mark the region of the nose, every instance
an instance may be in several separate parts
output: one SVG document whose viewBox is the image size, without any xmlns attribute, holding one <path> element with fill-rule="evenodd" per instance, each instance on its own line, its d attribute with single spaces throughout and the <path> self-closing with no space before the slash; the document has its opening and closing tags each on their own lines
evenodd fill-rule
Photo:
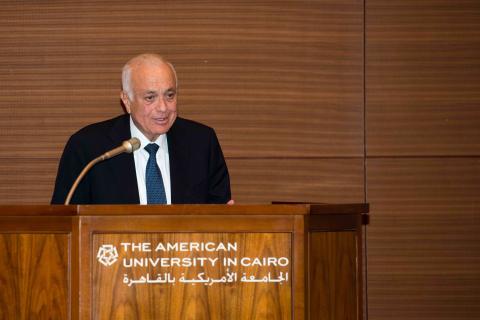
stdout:
<svg viewBox="0 0 480 320">
<path fill-rule="evenodd" d="M 164 97 L 160 97 L 158 100 L 158 103 L 156 105 L 156 109 L 161 112 L 166 112 L 167 110 L 167 102 L 166 102 Z"/>
</svg>

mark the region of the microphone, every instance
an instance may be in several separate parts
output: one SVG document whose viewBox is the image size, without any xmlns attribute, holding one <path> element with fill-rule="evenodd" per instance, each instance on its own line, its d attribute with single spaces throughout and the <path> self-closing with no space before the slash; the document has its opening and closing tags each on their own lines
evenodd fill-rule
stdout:
<svg viewBox="0 0 480 320">
<path fill-rule="evenodd" d="M 100 156 L 94 159 L 87 164 L 77 178 L 71 188 L 68 194 L 64 204 L 67 205 L 69 204 L 75 190 L 80 182 L 88 171 L 96 164 L 102 161 L 109 159 L 118 155 L 125 152 L 127 153 L 131 153 L 140 148 L 141 144 L 139 139 L 135 137 L 125 141 L 119 146 L 111 150 L 106 152 Z"/>
<path fill-rule="evenodd" d="M 113 149 L 105 153 L 99 157 L 101 159 L 98 161 L 102 161 L 113 157 L 124 152 L 129 153 L 131 153 L 136 150 L 139 149 L 141 144 L 139 139 L 134 137 L 130 139 L 123 142 L 120 146 Z"/>
</svg>

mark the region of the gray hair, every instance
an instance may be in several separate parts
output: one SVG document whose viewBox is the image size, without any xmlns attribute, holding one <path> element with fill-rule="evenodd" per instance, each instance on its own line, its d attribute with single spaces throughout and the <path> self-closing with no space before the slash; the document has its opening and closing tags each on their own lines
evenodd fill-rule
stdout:
<svg viewBox="0 0 480 320">
<path fill-rule="evenodd" d="M 126 63 L 122 69 L 122 89 L 127 95 L 130 100 L 134 100 L 134 94 L 131 82 L 132 65 L 147 62 L 157 61 L 168 65 L 171 69 L 174 75 L 176 90 L 178 87 L 178 80 L 176 71 L 173 65 L 161 56 L 156 54 L 145 53 L 147 54 L 141 54 L 132 58 Z"/>
</svg>

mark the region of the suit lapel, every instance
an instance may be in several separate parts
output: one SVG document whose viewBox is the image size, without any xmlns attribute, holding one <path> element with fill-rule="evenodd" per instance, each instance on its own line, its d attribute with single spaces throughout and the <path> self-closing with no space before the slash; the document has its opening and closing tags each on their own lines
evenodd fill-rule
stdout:
<svg viewBox="0 0 480 320">
<path fill-rule="evenodd" d="M 186 188 L 188 185 L 188 161 L 189 157 L 187 143 L 182 137 L 181 120 L 178 117 L 167 134 L 167 139 L 169 155 L 170 169 L 171 192 L 172 204 L 184 203 L 187 201 Z"/>
<path fill-rule="evenodd" d="M 119 188 L 122 196 L 122 202 L 127 203 L 140 203 L 136 175 L 133 153 L 128 154 L 122 154 L 117 157 L 114 169 L 116 178 L 118 185 L 114 190 Z M 119 146 L 122 142 L 131 138 L 130 127 L 130 118 L 128 114 L 126 114 L 115 122 L 110 131 L 109 136 L 113 141 L 115 146 Z"/>
</svg>

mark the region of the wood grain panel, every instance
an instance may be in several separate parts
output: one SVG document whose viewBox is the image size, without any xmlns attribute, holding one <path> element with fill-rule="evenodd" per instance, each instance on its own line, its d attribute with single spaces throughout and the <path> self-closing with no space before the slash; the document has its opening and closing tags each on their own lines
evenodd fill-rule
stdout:
<svg viewBox="0 0 480 320">
<path fill-rule="evenodd" d="M 69 238 L 67 234 L 48 235 L 44 234 L 14 234 L 2 233 L 0 237 L 0 319 L 66 319 L 70 318 L 69 279 L 68 258 Z"/>
<path fill-rule="evenodd" d="M 363 202 L 363 159 L 287 159 L 227 159 L 231 178 L 233 197 L 238 203 L 269 203 L 274 200 L 291 201 L 338 203 L 348 203 Z M 11 161 L 0 163 L 0 174 L 3 178 L 0 187 L 0 198 L 3 204 L 45 204 L 50 201 L 57 165 L 56 161 L 45 159 L 37 159 L 35 165 L 31 163 L 32 159 L 20 159 L 13 162 Z"/>
<path fill-rule="evenodd" d="M 480 158 L 425 158 L 423 159 L 367 159 L 367 199 L 371 204 L 371 218 L 367 233 L 368 253 L 368 289 L 369 319 L 478 319 L 480 315 L 480 222 Z"/>
<path fill-rule="evenodd" d="M 30 159 L 21 157 L 17 159 L 0 159 L 0 175 L 1 179 L 0 186 L 0 204 L 48 204 L 50 201 L 58 165 L 55 160 L 44 158 Z"/>
<path fill-rule="evenodd" d="M 310 285 L 310 311 L 311 319 L 326 319 L 330 320 L 339 319 L 349 319 L 354 320 L 358 319 L 356 294 L 357 292 L 356 284 L 358 280 L 356 277 L 357 271 L 357 245 L 356 232 L 312 232 L 309 240 L 310 244 L 309 263 L 311 268 L 309 281 Z"/>
<path fill-rule="evenodd" d="M 363 110 L 362 41 L 363 9 L 360 0 L 284 1 L 279 2 L 245 0 L 222 3 L 216 1 L 202 1 L 160 2 L 152 0 L 137 1 L 131 4 L 112 1 L 77 1 L 61 0 L 37 2 L 16 0 L 3 3 L 0 13 L 0 83 L 2 90 L 0 101 L 0 165 L 9 165 L 12 172 L 21 172 L 23 167 L 13 159 L 22 159 L 29 167 L 37 166 L 39 171 L 53 176 L 54 172 L 43 160 L 57 163 L 68 136 L 87 124 L 109 118 L 122 112 L 118 95 L 120 87 L 120 68 L 129 58 L 141 52 L 157 52 L 163 54 L 176 65 L 180 81 L 179 109 L 181 115 L 215 127 L 228 157 L 301 156 L 361 156 L 363 148 Z M 48 202 L 53 182 L 52 178 L 36 182 L 36 191 L 24 190 L 18 181 L 9 186 L 18 191 L 16 196 L 7 190 L 0 192 L 0 199 L 17 203 Z"/>
<path fill-rule="evenodd" d="M 232 197 L 239 203 L 269 203 L 276 200 L 287 201 L 317 202 L 330 203 L 362 203 L 364 198 L 363 184 L 364 180 L 363 173 L 363 159 L 228 159 L 228 163 L 232 185 Z"/>
<path fill-rule="evenodd" d="M 286 319 L 292 319 L 292 288 L 291 281 L 284 283 L 251 283 L 239 282 L 244 273 L 248 277 L 262 278 L 270 271 L 275 278 L 281 272 L 288 272 L 292 276 L 290 267 L 229 266 L 229 271 L 237 273 L 239 283 L 216 283 L 212 285 L 180 283 L 178 279 L 183 276 L 187 279 L 196 279 L 200 272 L 205 279 L 210 278 L 219 279 L 228 272 L 226 267 L 217 262 L 214 267 L 208 263 L 203 266 L 179 267 L 175 266 L 167 267 L 154 266 L 127 268 L 120 264 L 124 258 L 129 259 L 133 257 L 166 258 L 219 258 L 221 262 L 224 258 L 261 257 L 286 257 L 291 260 L 291 236 L 287 233 L 220 233 L 216 234 L 182 233 L 151 233 L 147 234 L 94 234 L 93 245 L 95 249 L 104 244 L 114 244 L 118 249 L 119 261 L 108 268 L 93 261 L 93 300 L 92 319 L 117 319 L 121 318 L 136 319 Z M 228 251 L 208 252 L 203 251 L 173 252 L 125 252 L 120 249 L 120 242 L 158 244 L 190 242 L 201 243 L 213 242 L 218 244 L 237 243 L 238 251 Z M 170 273 L 176 280 L 176 284 L 138 284 L 130 286 L 123 282 L 123 278 L 138 279 L 146 273 L 156 278 L 157 273 Z M 161 303 L 168 300 L 172 303 Z"/>
<path fill-rule="evenodd" d="M 53 1 L 46 3 L 14 1 L 4 5 L 0 14 L 0 39 L 2 43 L 0 80 L 7 95 L 0 97 L 1 118 L 5 119 L 9 132 L 2 135 L 3 143 L 14 146 L 21 152 L 29 152 L 29 139 L 24 130 L 35 126 L 37 135 L 50 137 L 49 156 L 56 159 L 68 135 L 85 124 L 120 112 L 118 93 L 120 78 L 119 71 L 124 62 L 139 52 L 152 51 L 164 54 L 177 65 L 180 82 L 180 106 L 183 114 L 215 126 L 223 139 L 227 155 L 296 155 L 300 153 L 314 155 L 358 155 L 362 153 L 361 143 L 363 139 L 362 39 L 363 13 L 361 2 L 353 0 L 331 1 L 293 1 L 279 2 L 244 0 L 224 4 L 213 1 L 160 2 L 151 0 L 121 6 L 115 1 Z M 8 137 L 16 136 L 15 144 Z"/>
<path fill-rule="evenodd" d="M 368 0 L 366 4 L 366 87 L 367 151 L 369 156 L 382 155 L 425 155 L 429 156 L 460 155 L 480 155 L 480 62 L 480 2 L 476 0 L 449 1 L 445 0 L 396 0 L 392 1 Z"/>
</svg>

